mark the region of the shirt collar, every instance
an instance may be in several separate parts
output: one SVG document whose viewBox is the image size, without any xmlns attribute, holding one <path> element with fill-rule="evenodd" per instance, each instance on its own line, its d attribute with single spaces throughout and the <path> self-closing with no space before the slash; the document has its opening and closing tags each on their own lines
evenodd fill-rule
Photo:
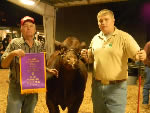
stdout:
<svg viewBox="0 0 150 113">
<path fill-rule="evenodd" d="M 100 31 L 100 33 L 98 35 L 100 39 L 105 40 L 108 38 L 102 33 L 104 32 Z M 117 34 L 118 32 L 118 30 L 116 26 L 115 29 L 112 35 L 113 36 Z"/>
<path fill-rule="evenodd" d="M 22 39 L 22 43 L 24 43 L 28 45 L 28 44 L 23 37 L 21 37 Z M 35 39 L 33 39 L 33 47 L 35 44 Z"/>
<path fill-rule="evenodd" d="M 106 41 L 107 39 L 107 37 L 102 33 L 104 32 L 100 31 L 99 35 L 98 35 L 100 39 Z"/>
<path fill-rule="evenodd" d="M 115 29 L 115 30 L 112 35 L 114 35 L 118 34 L 118 30 L 116 26 Z"/>
</svg>

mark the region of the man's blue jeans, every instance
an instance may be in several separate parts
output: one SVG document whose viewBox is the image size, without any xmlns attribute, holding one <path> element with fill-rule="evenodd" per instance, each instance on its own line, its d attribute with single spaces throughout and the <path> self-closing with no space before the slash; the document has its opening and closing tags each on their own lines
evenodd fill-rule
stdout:
<svg viewBox="0 0 150 113">
<path fill-rule="evenodd" d="M 149 97 L 150 83 L 150 68 L 147 66 L 145 66 L 145 72 L 146 76 L 143 89 L 143 104 L 149 104 Z"/>
<path fill-rule="evenodd" d="M 102 85 L 100 82 L 93 79 L 92 86 L 92 94 L 93 108 L 93 112 L 96 113 L 125 113 L 125 109 L 127 100 L 127 81 L 124 81 L 120 83 L 106 85 Z"/>
<path fill-rule="evenodd" d="M 38 94 L 27 94 L 21 95 L 20 85 L 18 82 L 17 84 L 15 83 L 16 82 L 10 81 L 8 94 L 7 103 L 7 108 L 6 113 L 20 113 L 21 110 L 21 113 L 34 113 L 34 109 L 37 103 L 38 98 Z"/>
</svg>

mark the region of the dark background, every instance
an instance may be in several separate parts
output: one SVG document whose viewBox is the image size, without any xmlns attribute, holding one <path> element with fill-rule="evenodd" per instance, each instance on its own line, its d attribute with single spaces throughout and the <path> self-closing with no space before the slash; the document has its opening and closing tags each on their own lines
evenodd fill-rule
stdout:
<svg viewBox="0 0 150 113">
<path fill-rule="evenodd" d="M 106 8 L 111 10 L 114 12 L 116 21 L 115 23 L 116 27 L 127 32 L 133 36 L 143 49 L 144 44 L 150 39 L 150 26 L 149 28 L 150 20 L 150 2 L 145 1 L 141 1 L 135 0 L 137 1 L 131 0 L 133 1 L 123 2 L 105 3 L 101 4 L 97 4 L 85 6 L 80 6 L 64 8 L 58 9 L 57 13 L 56 28 L 56 39 L 61 40 L 68 36 L 75 36 L 80 38 L 82 40 L 80 41 L 85 41 L 89 44 L 93 36 L 100 32 L 97 23 L 97 14 L 101 9 Z M 143 7 L 145 7 L 145 4 L 149 6 L 146 10 L 149 8 L 149 11 L 145 13 L 143 13 Z"/>
<path fill-rule="evenodd" d="M 150 40 L 150 2 L 141 0 L 128 0 L 130 1 L 120 2 L 106 3 L 100 4 L 96 4 L 85 6 L 78 6 L 62 8 L 57 9 L 56 16 L 56 40 L 63 41 L 66 37 L 70 36 L 74 36 L 78 37 L 81 41 L 86 41 L 88 45 L 93 36 L 100 32 L 97 23 L 97 14 L 101 9 L 106 8 L 111 10 L 114 12 L 116 21 L 115 23 L 116 27 L 127 32 L 132 35 L 142 48 L 144 46 L 146 42 Z M 0 0 L 0 26 L 15 26 L 19 27 L 21 18 L 27 15 L 31 16 L 35 18 L 36 24 L 41 25 L 43 24 L 42 16 L 41 16 L 30 11 L 20 7 L 8 2 L 5 0 Z"/>
<path fill-rule="evenodd" d="M 21 18 L 22 18 L 27 15 L 30 16 L 34 17 L 37 24 L 43 24 L 43 20 L 42 19 L 43 17 L 35 13 L 23 8 L 11 3 L 6 0 L 0 0 L 0 26 L 13 26 L 15 27 L 19 25 L 20 23 Z"/>
</svg>

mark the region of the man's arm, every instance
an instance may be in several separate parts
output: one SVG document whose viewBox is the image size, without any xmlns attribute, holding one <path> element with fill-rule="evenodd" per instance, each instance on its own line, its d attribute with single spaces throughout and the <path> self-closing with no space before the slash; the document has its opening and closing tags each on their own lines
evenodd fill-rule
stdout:
<svg viewBox="0 0 150 113">
<path fill-rule="evenodd" d="M 55 76 L 58 78 L 58 71 L 56 69 L 52 69 L 46 68 L 46 71 Z"/>
<path fill-rule="evenodd" d="M 142 61 L 146 60 L 146 55 L 147 57 L 145 50 L 141 50 L 137 52 L 135 58 L 136 61 Z"/>
<path fill-rule="evenodd" d="M 19 56 L 20 57 L 25 55 L 24 51 L 20 49 L 16 50 L 15 50 L 9 53 L 8 56 L 7 56 L 4 58 L 2 58 L 2 63 L 1 64 L 2 68 L 9 68 L 10 65 L 12 61 L 15 56 Z"/>
<path fill-rule="evenodd" d="M 11 65 L 10 64 L 12 61 L 14 57 L 14 53 L 12 51 L 6 58 L 2 59 L 1 66 L 3 68 L 7 68 Z"/>
<path fill-rule="evenodd" d="M 146 43 L 144 47 L 144 49 L 146 53 L 146 55 L 147 55 L 145 60 L 143 62 L 144 64 L 150 66 L 150 55 L 149 57 L 150 53 L 149 55 L 150 51 L 150 41 Z"/>
<path fill-rule="evenodd" d="M 93 63 L 94 60 L 93 55 L 91 49 L 82 49 L 81 54 L 82 59 L 83 58 L 85 62 L 89 64 Z"/>
</svg>

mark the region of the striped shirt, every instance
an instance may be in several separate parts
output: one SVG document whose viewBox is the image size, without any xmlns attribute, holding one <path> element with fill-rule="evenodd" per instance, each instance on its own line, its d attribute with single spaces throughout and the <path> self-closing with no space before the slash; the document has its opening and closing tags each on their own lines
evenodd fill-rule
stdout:
<svg viewBox="0 0 150 113">
<path fill-rule="evenodd" d="M 9 54 L 11 52 L 18 49 L 22 49 L 25 53 L 37 53 L 42 52 L 41 43 L 39 41 L 35 40 L 34 40 L 32 48 L 29 47 L 29 46 L 22 37 L 20 38 L 16 38 L 11 41 L 7 48 L 2 56 L 1 60 L 2 59 L 5 59 Z M 18 83 L 20 82 L 20 70 L 19 57 L 17 56 L 15 56 L 10 65 L 10 73 L 9 77 L 11 81 L 12 80 Z"/>
</svg>

